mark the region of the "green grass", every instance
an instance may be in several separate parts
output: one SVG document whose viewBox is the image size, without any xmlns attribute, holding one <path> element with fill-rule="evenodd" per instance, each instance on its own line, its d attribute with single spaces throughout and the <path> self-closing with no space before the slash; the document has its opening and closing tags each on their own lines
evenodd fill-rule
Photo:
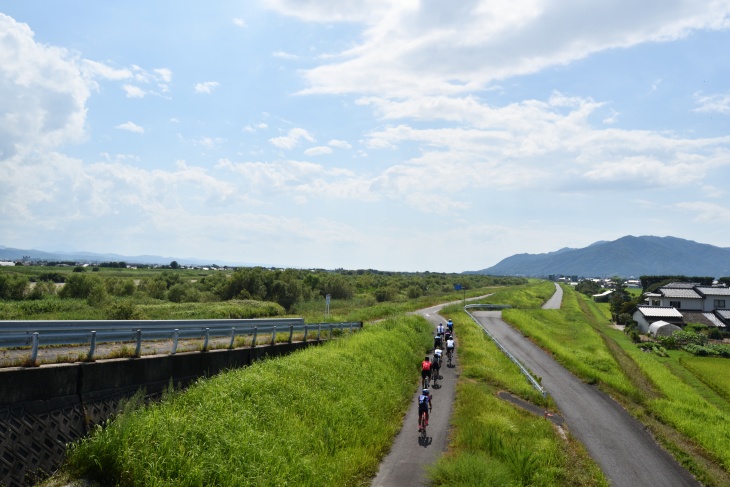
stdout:
<svg viewBox="0 0 730 487">
<path fill-rule="evenodd" d="M 517 328 L 543 348 L 549 349 L 560 363 L 586 382 L 591 384 L 601 382 L 607 384 L 614 390 L 630 396 L 637 396 L 638 392 L 608 349 L 600 335 L 594 331 L 578 302 L 578 296 L 574 291 L 565 290 L 562 305 L 560 310 L 524 309 L 508 309 L 503 311 L 503 318 Z"/>
<path fill-rule="evenodd" d="M 104 485 L 134 485 L 157 486 L 175 485 L 266 486 L 297 485 L 326 486 L 367 485 L 400 426 L 417 380 L 419 359 L 431 340 L 431 327 L 421 317 L 405 317 L 370 326 L 354 335 L 278 359 L 259 362 L 247 368 L 231 371 L 197 383 L 184 393 L 173 393 L 161 402 L 137 409 L 130 408 L 86 439 L 74 445 L 69 452 L 68 469 L 74 476 L 92 479 Z"/>
<path fill-rule="evenodd" d="M 498 391 L 506 390 L 534 403 L 548 407 L 541 395 L 530 386 L 515 364 L 510 361 L 475 323 L 463 312 L 454 311 L 442 313 L 454 320 L 458 352 L 458 361 L 461 373 L 457 386 L 456 399 L 452 413 L 452 430 L 449 451 L 429 472 L 435 486 L 482 486 L 513 485 L 552 486 L 559 485 L 606 486 L 607 482 L 596 465 L 577 441 L 570 437 L 564 439 L 551 422 L 502 400 L 496 395 Z M 515 294 L 525 293 L 525 288 Z"/>
<path fill-rule="evenodd" d="M 703 357 L 699 357 L 684 353 L 679 354 L 679 363 L 690 371 L 701 381 L 726 400 L 730 402 L 730 374 L 728 374 L 729 365 L 727 358 Z M 730 406 L 730 404 L 725 405 Z"/>
<path fill-rule="evenodd" d="M 718 395 L 727 392 L 724 372 L 713 383 L 711 376 L 721 370 L 711 359 L 700 366 L 706 358 L 691 358 L 683 352 L 672 352 L 667 359 L 642 351 L 620 331 L 611 327 L 603 307 L 565 287 L 562 310 L 505 310 L 502 316 L 542 347 L 550 351 L 560 363 L 587 382 L 596 384 L 624 404 L 626 408 L 650 428 L 657 439 L 686 467 L 706 485 L 730 485 L 730 409 Z M 690 375 L 691 369 L 698 377 Z"/>
</svg>

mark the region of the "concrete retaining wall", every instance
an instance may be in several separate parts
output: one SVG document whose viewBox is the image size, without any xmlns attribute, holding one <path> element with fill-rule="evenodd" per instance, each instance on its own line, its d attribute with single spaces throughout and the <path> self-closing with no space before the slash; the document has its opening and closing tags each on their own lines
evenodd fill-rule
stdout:
<svg viewBox="0 0 730 487">
<path fill-rule="evenodd" d="M 150 398 L 158 397 L 172 381 L 176 389 L 186 386 L 200 377 L 211 376 L 224 370 L 245 366 L 262 357 L 284 355 L 318 342 L 298 342 L 252 348 L 183 353 L 171 355 L 116 359 L 87 363 L 47 365 L 33 368 L 13 368 L 0 370 L 0 482 L 7 487 L 30 485 L 54 472 L 63 460 L 67 444 L 83 437 L 93 425 L 103 422 L 116 412 L 120 401 L 133 395 L 142 387 Z"/>
</svg>

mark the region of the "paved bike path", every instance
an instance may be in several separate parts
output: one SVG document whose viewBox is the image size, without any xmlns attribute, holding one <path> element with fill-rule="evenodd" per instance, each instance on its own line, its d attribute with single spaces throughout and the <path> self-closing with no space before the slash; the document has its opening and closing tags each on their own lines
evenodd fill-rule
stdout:
<svg viewBox="0 0 730 487">
<path fill-rule="evenodd" d="M 438 381 L 438 388 L 431 388 L 433 399 L 433 406 L 427 430 L 429 441 L 425 444 L 420 443 L 418 428 L 418 412 L 417 399 L 420 387 L 414 392 L 412 405 L 407 412 L 402 428 L 396 437 L 390 452 L 382 462 L 378 473 L 372 483 L 372 487 L 406 487 L 427 485 L 426 466 L 433 465 L 447 448 L 448 442 L 449 420 L 455 393 L 455 385 L 458 374 L 456 366 L 458 351 L 454 356 L 452 368 L 447 367 L 445 355 L 440 374 L 443 378 Z M 431 322 L 435 326 L 441 322 L 445 324 L 446 320 L 437 314 L 444 305 L 439 305 L 416 312 Z M 458 337 L 458 329 L 453 332 Z"/>
<path fill-rule="evenodd" d="M 570 432 L 580 440 L 614 487 L 680 487 L 701 485 L 676 460 L 658 445 L 641 424 L 606 394 L 578 379 L 537 346 L 502 320 L 500 311 L 481 311 L 472 313 L 481 325 L 487 327 L 491 334 L 530 371 L 542 378 L 542 383 L 555 402 Z"/>
</svg>

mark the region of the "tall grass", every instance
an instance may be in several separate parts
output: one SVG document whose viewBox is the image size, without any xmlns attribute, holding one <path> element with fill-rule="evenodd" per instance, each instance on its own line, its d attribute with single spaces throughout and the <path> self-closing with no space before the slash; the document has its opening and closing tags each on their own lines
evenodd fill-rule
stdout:
<svg viewBox="0 0 730 487">
<path fill-rule="evenodd" d="M 274 360 L 269 360 L 200 381 L 184 393 L 173 393 L 160 403 L 125 412 L 70 449 L 67 468 L 76 476 L 88 478 L 104 485 L 170 486 L 174 485 L 267 486 L 294 485 L 328 486 L 367 485 L 400 426 L 417 381 L 419 359 L 431 341 L 430 326 L 421 317 L 404 317 L 369 326 L 353 336 Z"/>
<path fill-rule="evenodd" d="M 590 485 L 603 486 L 607 484 L 599 469 L 578 442 L 570 437 L 564 439 L 549 421 L 519 408 L 499 398 L 495 393 L 504 389 L 532 402 L 547 407 L 541 395 L 528 384 L 517 367 L 507 358 L 475 323 L 462 312 L 445 313 L 455 321 L 455 333 L 458 339 L 458 362 L 461 370 L 452 417 L 452 435 L 448 454 L 441 458 L 429 473 L 435 486 L 493 486 L 522 485 L 543 486 L 568 485 Z"/>
</svg>

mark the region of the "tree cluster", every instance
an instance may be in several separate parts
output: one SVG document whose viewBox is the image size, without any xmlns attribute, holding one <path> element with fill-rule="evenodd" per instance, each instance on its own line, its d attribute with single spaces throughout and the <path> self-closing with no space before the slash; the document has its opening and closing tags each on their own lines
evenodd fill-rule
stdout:
<svg viewBox="0 0 730 487">
<path fill-rule="evenodd" d="M 453 292 L 454 284 L 459 283 L 465 289 L 495 285 L 512 285 L 525 283 L 526 279 L 520 278 L 430 273 L 401 273 L 366 270 L 349 271 L 343 270 L 334 271 L 289 269 L 272 269 L 253 267 L 227 272 L 214 271 L 195 278 L 185 271 L 166 269 L 140 278 L 103 276 L 98 273 L 74 272 L 64 274 L 44 272 L 34 277 L 36 283 L 32 287 L 28 276 L 17 274 L 0 274 L 0 299 L 37 299 L 57 292 L 53 282 L 66 282 L 57 295 L 63 299 L 72 298 L 88 300 L 89 304 L 100 306 L 108 304 L 110 297 L 135 297 L 175 302 L 203 302 L 237 300 L 254 300 L 276 302 L 290 312 L 297 303 L 323 298 L 328 295 L 333 299 L 351 299 L 357 294 L 368 294 L 377 302 L 412 299 L 422 296 Z"/>
</svg>

